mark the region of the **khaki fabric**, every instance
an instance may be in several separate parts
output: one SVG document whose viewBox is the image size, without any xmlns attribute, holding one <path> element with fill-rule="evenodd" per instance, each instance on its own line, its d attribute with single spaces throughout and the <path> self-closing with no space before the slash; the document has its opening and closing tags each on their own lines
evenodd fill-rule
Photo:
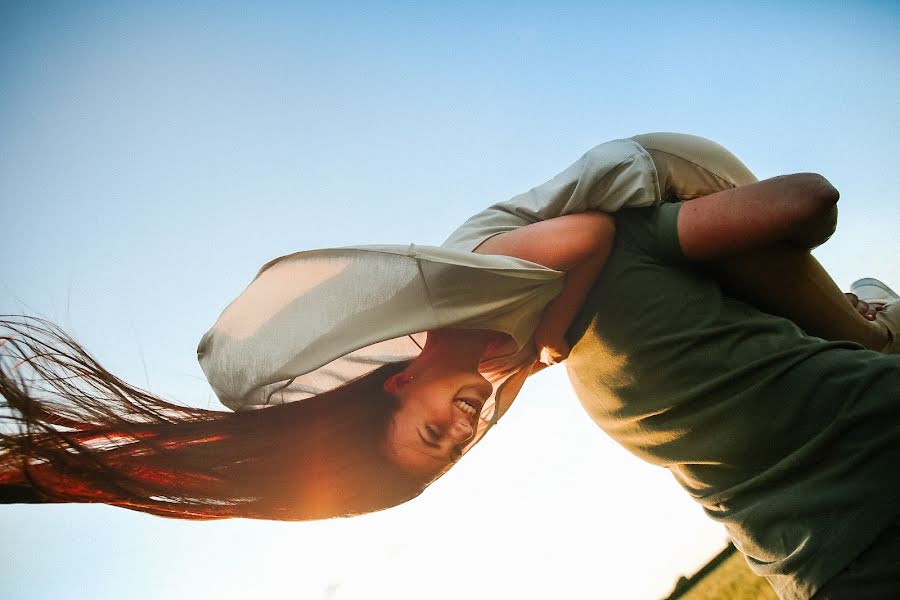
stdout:
<svg viewBox="0 0 900 600">
<path fill-rule="evenodd" d="M 724 147 L 710 140 L 697 136 L 679 133 L 661 132 L 634 136 L 630 139 L 641 145 L 652 158 L 657 172 L 660 192 L 663 201 L 685 201 L 727 189 L 756 182 L 757 178 L 740 160 Z"/>
</svg>

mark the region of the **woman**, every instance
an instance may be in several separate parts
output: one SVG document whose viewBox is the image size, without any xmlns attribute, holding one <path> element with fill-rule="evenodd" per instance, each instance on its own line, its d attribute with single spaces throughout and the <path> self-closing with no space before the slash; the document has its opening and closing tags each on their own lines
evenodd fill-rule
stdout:
<svg viewBox="0 0 900 600">
<path fill-rule="evenodd" d="M 4 395 L 27 427 L 41 430 L 5 440 L 9 448 L 3 481 L 28 501 L 101 501 L 164 515 L 191 518 L 235 517 L 312 518 L 377 510 L 412 497 L 438 476 L 501 415 L 534 365 L 530 337 L 547 350 L 547 362 L 564 359 L 569 350 L 564 335 L 613 248 L 612 220 L 589 210 L 655 205 L 669 191 L 696 197 L 681 210 L 645 209 L 620 217 L 637 251 L 638 232 L 655 220 L 678 230 L 683 254 L 708 263 L 723 279 L 789 314 L 794 305 L 758 282 L 759 265 L 778 257 L 794 275 L 784 282 L 819 302 L 799 315 L 808 330 L 833 339 L 851 339 L 877 349 L 892 350 L 896 307 L 862 318 L 804 251 L 831 233 L 836 192 L 820 177 L 801 175 L 756 183 L 732 156 L 710 181 L 720 189 L 688 190 L 680 175 L 710 175 L 710 171 L 669 164 L 695 151 L 721 157 L 724 150 L 680 136 L 656 135 L 599 146 L 551 182 L 475 216 L 444 244 L 449 249 L 364 247 L 304 253 L 270 262 L 200 343 L 200 361 L 222 402 L 236 409 L 269 404 L 266 410 L 227 414 L 172 407 L 113 378 L 75 348 L 55 359 L 99 387 L 108 400 L 101 405 L 50 372 L 39 373 L 80 411 L 35 402 L 5 377 Z M 593 363 L 622 364 L 602 343 L 584 342 L 592 312 L 588 303 L 567 341 L 576 342 L 569 368 L 576 380 Z M 598 415 L 610 412 L 603 404 L 588 410 L 618 440 L 651 460 L 660 441 L 637 442 Z M 856 348 L 827 346 L 827 354 L 848 353 L 879 365 L 889 386 L 897 379 L 897 362 Z M 826 345 L 779 319 L 790 331 L 790 343 L 819 348 Z M 622 277 L 593 288 L 628 292 L 633 273 L 620 268 Z M 660 333 L 645 321 L 635 339 L 659 340 Z M 335 439 L 352 439 L 359 445 L 347 452 L 334 451 Z M 625 240 L 612 250 L 612 265 L 621 264 Z M 822 570 L 798 585 L 819 586 Z M 43 352 L 38 340 L 27 338 L 31 354 Z M 684 267 L 663 266 L 666 271 L 685 273 Z M 613 371 L 604 382 L 629 375 Z"/>
</svg>

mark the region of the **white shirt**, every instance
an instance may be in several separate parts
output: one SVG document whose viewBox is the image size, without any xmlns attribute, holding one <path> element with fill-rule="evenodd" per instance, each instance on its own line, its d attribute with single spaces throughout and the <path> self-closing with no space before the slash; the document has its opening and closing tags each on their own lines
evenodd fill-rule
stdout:
<svg viewBox="0 0 900 600">
<path fill-rule="evenodd" d="M 656 174 L 650 155 L 633 140 L 616 140 L 593 148 L 559 175 L 530 191 L 493 206 L 467 220 L 440 248 L 427 246 L 363 246 L 308 251 L 277 258 L 264 265 L 252 282 L 226 309 L 198 345 L 198 359 L 209 382 L 222 403 L 235 411 L 295 401 L 338 387 L 389 362 L 414 358 L 420 352 L 426 331 L 441 328 L 488 329 L 509 334 L 516 344 L 507 355 L 482 363 L 481 371 L 494 385 L 494 393 L 484 408 L 473 445 L 510 405 L 530 371 L 534 356 L 530 338 L 547 303 L 561 291 L 564 273 L 512 257 L 471 253 L 486 238 L 541 220 L 589 210 L 612 212 L 624 206 L 650 206 L 660 199 Z"/>
</svg>

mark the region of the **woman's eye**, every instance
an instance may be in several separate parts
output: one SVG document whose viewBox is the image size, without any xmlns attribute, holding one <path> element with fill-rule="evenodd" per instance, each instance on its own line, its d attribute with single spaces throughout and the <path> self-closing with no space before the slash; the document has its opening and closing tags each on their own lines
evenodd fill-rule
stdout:
<svg viewBox="0 0 900 600">
<path fill-rule="evenodd" d="M 425 425 L 425 429 L 428 435 L 434 440 L 436 440 L 440 438 L 440 434 L 439 433 L 436 429 L 429 425 Z"/>
</svg>

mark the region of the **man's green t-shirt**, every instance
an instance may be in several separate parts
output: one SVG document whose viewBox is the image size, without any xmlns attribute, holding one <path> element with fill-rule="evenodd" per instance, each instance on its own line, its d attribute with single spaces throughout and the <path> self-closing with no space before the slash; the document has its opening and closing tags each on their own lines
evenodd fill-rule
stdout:
<svg viewBox="0 0 900 600">
<path fill-rule="evenodd" d="M 622 211 L 616 214 L 616 247 L 568 336 L 573 348 L 566 365 L 578 397 L 594 421 L 629 451 L 649 462 L 666 467 L 712 518 L 722 523 L 757 573 L 767 576 L 782 598 L 807 598 L 865 548 L 900 512 L 900 357 L 881 355 L 846 342 L 828 342 L 809 336 L 788 320 L 773 316 L 723 294 L 714 280 L 682 260 L 676 226 L 679 203 Z"/>
</svg>

